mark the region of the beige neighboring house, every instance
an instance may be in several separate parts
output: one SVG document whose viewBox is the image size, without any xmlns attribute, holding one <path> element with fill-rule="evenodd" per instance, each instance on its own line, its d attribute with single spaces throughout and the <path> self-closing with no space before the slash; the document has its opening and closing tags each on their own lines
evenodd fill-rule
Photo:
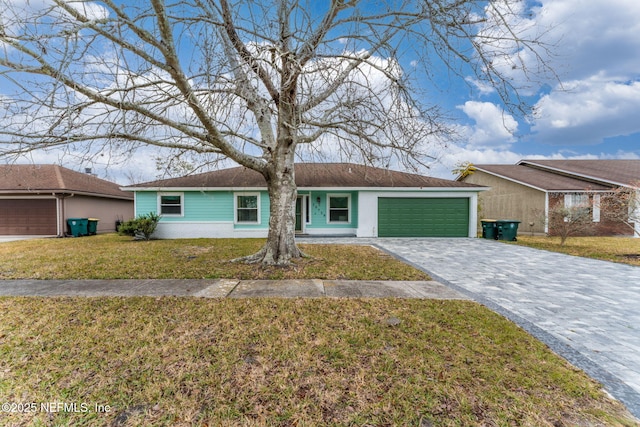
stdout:
<svg viewBox="0 0 640 427">
<path fill-rule="evenodd" d="M 609 193 L 615 188 L 624 187 L 640 190 L 636 186 L 640 178 L 640 160 L 522 160 L 515 165 L 491 164 L 474 165 L 476 171 L 464 177 L 458 177 L 459 181 L 481 185 L 492 188 L 480 195 L 480 217 L 494 219 L 511 219 L 520 221 L 519 234 L 531 232 L 540 234 L 545 233 L 553 234 L 553 230 L 549 230 L 544 218 L 548 215 L 549 209 L 559 203 L 569 206 L 587 203 L 591 206 L 595 233 L 599 235 L 633 235 L 632 229 L 622 224 L 606 221 L 604 213 L 600 211 L 599 201 L 602 195 Z M 640 231 L 640 224 L 635 223 L 636 230 Z"/>
<path fill-rule="evenodd" d="M 133 218 L 134 206 L 132 194 L 120 190 L 119 185 L 96 177 L 88 173 L 81 173 L 56 165 L 0 165 L 0 235 L 15 235 L 63 236 L 67 234 L 66 219 L 71 218 L 98 218 L 97 233 L 114 232 L 117 220 L 127 220 Z"/>
</svg>

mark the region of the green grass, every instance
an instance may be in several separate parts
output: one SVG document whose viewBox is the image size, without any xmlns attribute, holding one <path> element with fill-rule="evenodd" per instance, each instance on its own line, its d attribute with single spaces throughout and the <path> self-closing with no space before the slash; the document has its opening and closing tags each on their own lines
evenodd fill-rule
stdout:
<svg viewBox="0 0 640 427">
<path fill-rule="evenodd" d="M 606 397 L 599 385 L 558 357 L 512 323 L 476 303 L 461 301 L 374 299 L 292 299 L 98 298 L 0 298 L 0 402 L 36 402 L 38 410 L 31 413 L 0 413 L 0 425 L 71 426 L 98 425 L 127 426 L 282 425 L 393 426 L 629 426 L 636 425 L 620 404 Z M 87 412 L 43 412 L 40 403 L 61 402 L 87 408 Z M 96 405 L 109 406 L 109 412 L 95 412 Z M 401 321 L 393 327 L 390 317 Z"/>
<path fill-rule="evenodd" d="M 299 260 L 290 268 L 261 268 L 260 266 L 228 262 L 230 260 L 257 252 L 264 243 L 264 239 L 191 239 L 134 241 L 129 237 L 106 234 L 80 238 L 24 240 L 0 244 L 0 279 L 144 279 L 159 278 L 183 279 L 222 278 L 245 279 L 328 279 L 371 280 L 429 280 L 427 275 L 370 246 L 302 244 L 301 248 L 310 257 Z"/>
<path fill-rule="evenodd" d="M 627 426 L 638 425 L 619 403 L 608 399 L 599 385 L 506 319 L 473 302 L 388 299 L 249 299 L 133 298 L 0 298 L 0 403 L 35 403 L 35 413 L 0 413 L 0 425 L 59 426 L 109 425 L 114 426 L 295 425 L 536 426 Z M 263 239 L 196 239 L 138 242 L 112 234 L 84 238 L 32 240 L 0 244 L 0 278 L 78 279 L 87 278 L 210 278 L 265 279 L 299 278 L 385 280 L 427 280 L 428 276 L 371 247 L 340 245 L 300 245 L 309 256 L 289 268 L 262 268 L 227 261 L 257 251 Z M 61 404 L 81 412 L 45 412 L 47 402 Z"/>
<path fill-rule="evenodd" d="M 578 256 L 604 260 L 633 265 L 640 266 L 640 239 L 628 237 L 571 237 L 566 240 L 565 245 L 561 246 L 559 237 L 534 236 L 519 235 L 516 244 Z"/>
</svg>

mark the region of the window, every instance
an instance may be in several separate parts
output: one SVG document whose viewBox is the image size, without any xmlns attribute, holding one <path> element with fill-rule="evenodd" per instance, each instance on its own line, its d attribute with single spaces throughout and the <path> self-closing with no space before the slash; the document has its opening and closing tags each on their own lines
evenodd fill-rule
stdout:
<svg viewBox="0 0 640 427">
<path fill-rule="evenodd" d="M 601 198 L 600 194 L 594 194 L 593 199 L 593 222 L 600 222 L 600 212 Z"/>
<path fill-rule="evenodd" d="M 235 201 L 236 219 L 236 223 L 252 223 L 256 224 L 259 223 L 259 194 L 236 194 Z"/>
<path fill-rule="evenodd" d="M 571 216 L 574 221 L 578 218 L 582 218 L 586 215 L 591 215 L 591 207 L 589 201 L 589 195 L 582 193 L 575 193 L 571 194 L 564 194 L 564 205 L 568 212 Z M 569 217 L 565 217 L 565 222 L 569 221 Z"/>
<path fill-rule="evenodd" d="M 183 194 L 159 194 L 159 211 L 161 215 L 177 216 L 181 216 L 183 213 L 183 205 L 182 207 Z"/>
<path fill-rule="evenodd" d="M 328 195 L 328 215 L 329 223 L 350 223 L 350 195 Z"/>
</svg>

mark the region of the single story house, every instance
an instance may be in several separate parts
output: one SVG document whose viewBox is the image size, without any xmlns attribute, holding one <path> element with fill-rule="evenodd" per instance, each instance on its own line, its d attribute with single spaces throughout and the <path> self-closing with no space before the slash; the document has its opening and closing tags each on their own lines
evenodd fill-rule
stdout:
<svg viewBox="0 0 640 427">
<path fill-rule="evenodd" d="M 521 220 L 518 233 L 554 233 L 548 226 L 548 210 L 558 203 L 562 203 L 566 206 L 589 205 L 594 223 L 593 232 L 599 235 L 632 235 L 634 230 L 622 224 L 609 221 L 601 210 L 600 198 L 618 188 L 623 187 L 639 190 L 636 186 L 640 178 L 640 160 L 521 160 L 516 165 L 490 164 L 473 165 L 475 170 L 465 176 L 459 176 L 458 181 L 491 187 L 480 197 L 480 216 L 484 218 Z M 636 223 L 635 228 L 640 231 L 640 224 Z"/>
<path fill-rule="evenodd" d="M 472 184 L 353 164 L 339 163 L 301 163 L 294 166 L 298 193 L 295 211 L 297 233 L 309 235 L 348 235 L 361 237 L 422 236 L 441 236 L 476 237 L 478 193 L 486 188 Z M 145 183 L 122 188 L 135 194 L 135 215 L 153 212 L 162 215 L 155 236 L 161 238 L 222 237 L 267 237 L 269 215 L 269 200 L 265 180 L 261 174 L 242 166 L 206 173 Z"/>
<path fill-rule="evenodd" d="M 19 235 L 64 236 L 67 231 L 66 219 L 71 218 L 98 218 L 97 232 L 115 231 L 116 220 L 127 220 L 133 217 L 134 209 L 133 197 L 131 193 L 121 191 L 119 185 L 96 177 L 88 173 L 81 173 L 56 165 L 28 165 L 10 164 L 0 166 L 0 235 Z"/>
</svg>

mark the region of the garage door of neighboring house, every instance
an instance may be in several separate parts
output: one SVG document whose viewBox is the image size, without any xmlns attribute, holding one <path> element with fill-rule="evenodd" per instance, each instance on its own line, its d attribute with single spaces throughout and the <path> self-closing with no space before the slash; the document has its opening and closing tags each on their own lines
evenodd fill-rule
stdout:
<svg viewBox="0 0 640 427">
<path fill-rule="evenodd" d="M 56 200 L 52 199 L 28 200 L 30 199 L 0 199 L 0 235 L 53 235 L 57 234 L 57 225 Z"/>
<path fill-rule="evenodd" d="M 467 237 L 469 232 L 469 198 L 378 198 L 378 237 Z"/>
</svg>

